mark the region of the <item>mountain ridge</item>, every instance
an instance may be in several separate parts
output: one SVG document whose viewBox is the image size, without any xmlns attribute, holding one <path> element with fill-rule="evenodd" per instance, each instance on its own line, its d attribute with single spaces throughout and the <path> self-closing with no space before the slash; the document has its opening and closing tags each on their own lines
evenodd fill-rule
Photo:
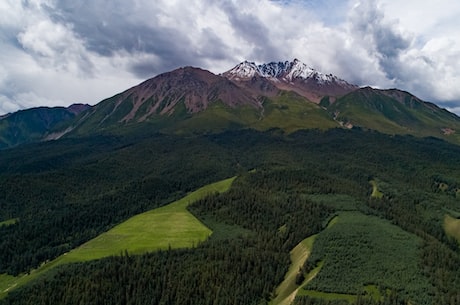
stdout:
<svg viewBox="0 0 460 305">
<path fill-rule="evenodd" d="M 460 144 L 460 118 L 435 104 L 423 101 L 410 93 L 397 89 L 376 89 L 369 87 L 359 87 L 330 74 L 323 74 L 296 59 L 292 61 L 274 62 L 258 65 L 253 62 L 245 61 L 219 75 L 203 69 L 188 66 L 165 72 L 104 100 L 91 107 L 74 106 L 68 109 L 69 116 L 37 134 L 30 131 L 15 141 L 5 142 L 3 148 L 33 141 L 52 140 L 64 137 L 75 137 L 96 133 L 107 132 L 124 133 L 127 127 L 145 123 L 158 132 L 186 134 L 217 132 L 227 129 L 239 129 L 250 128 L 260 130 L 279 128 L 289 133 L 301 129 L 327 129 L 337 127 L 351 128 L 356 127 L 375 130 L 391 134 L 411 134 L 417 136 L 433 136 Z M 45 119 L 41 124 L 47 124 Z"/>
<path fill-rule="evenodd" d="M 331 74 L 324 74 L 308 66 L 297 59 L 292 60 L 294 61 L 274 62 L 256 65 L 254 62 L 244 61 L 227 71 L 221 74 L 225 77 L 241 85 L 255 78 L 264 78 L 277 88 L 281 90 L 291 90 L 307 98 L 312 102 L 319 103 L 322 97 L 326 95 L 339 96 L 349 93 L 359 88 L 359 86 L 350 83 Z"/>
<path fill-rule="evenodd" d="M 68 107 L 38 107 L 22 110 L 4 115 L 0 117 L 0 149 L 14 146 L 25 143 L 40 141 L 46 138 L 47 134 L 64 123 L 74 118 L 83 112 L 91 108 L 91 106 L 87 104 L 73 104 Z"/>
</svg>

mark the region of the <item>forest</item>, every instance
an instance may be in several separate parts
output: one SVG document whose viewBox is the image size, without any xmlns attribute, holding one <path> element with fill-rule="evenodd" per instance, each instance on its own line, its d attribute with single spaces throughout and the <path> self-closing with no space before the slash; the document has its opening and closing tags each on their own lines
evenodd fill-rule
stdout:
<svg viewBox="0 0 460 305">
<path fill-rule="evenodd" d="M 307 293 L 312 290 L 328 293 L 345 293 L 353 296 L 356 304 L 460 304 L 460 252 L 457 241 L 445 234 L 442 224 L 445 215 L 460 211 L 458 196 L 460 176 L 460 147 L 432 138 L 421 139 L 408 136 L 390 136 L 359 129 L 347 130 L 333 129 L 328 131 L 301 131 L 287 135 L 279 130 L 264 132 L 245 130 L 184 137 L 151 133 L 137 137 L 104 135 L 29 145 L 25 148 L 0 151 L 0 220 L 17 219 L 14 223 L 0 226 L 0 273 L 23 274 L 85 242 L 133 215 L 164 205 L 203 185 L 232 176 L 238 176 L 228 192 L 211 195 L 192 204 L 188 209 L 214 232 L 209 239 L 194 248 L 158 251 L 135 256 L 127 252 L 109 258 L 60 266 L 32 282 L 9 293 L 0 304 L 269 304 L 274 297 L 275 291 L 290 266 L 290 251 L 305 238 L 318 233 L 311 255 L 298 275 L 302 280 L 323 260 L 323 265 L 316 278 L 305 284 L 299 279 L 299 293 L 293 304 L 349 304 L 346 300 L 317 298 Z M 397 267 L 392 256 L 374 255 L 371 249 L 378 249 L 385 242 L 413 263 L 408 268 L 411 283 L 384 276 Z M 368 269 L 352 273 L 353 260 L 336 265 L 340 256 L 332 253 L 345 253 L 347 258 L 369 260 Z M 371 181 L 375 182 L 382 196 L 373 198 Z M 365 287 L 377 287 L 378 295 L 367 293 Z M 337 272 L 349 277 L 344 281 L 335 281 Z M 336 216 L 340 222 L 328 229 L 328 223 Z M 391 238 L 381 239 L 378 232 L 387 232 Z M 385 267 L 378 272 L 371 272 L 380 265 Z"/>
</svg>

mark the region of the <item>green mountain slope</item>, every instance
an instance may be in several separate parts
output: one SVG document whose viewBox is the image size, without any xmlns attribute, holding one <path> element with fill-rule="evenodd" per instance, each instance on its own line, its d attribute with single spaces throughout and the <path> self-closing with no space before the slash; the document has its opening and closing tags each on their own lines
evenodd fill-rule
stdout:
<svg viewBox="0 0 460 305">
<path fill-rule="evenodd" d="M 378 90 L 367 87 L 355 91 L 339 99 L 334 103 L 328 107 L 328 110 L 335 115 L 336 120 L 345 125 L 362 127 L 390 134 L 409 134 L 419 136 L 432 136 L 446 139 L 458 143 L 460 138 L 459 134 L 460 128 L 460 118 L 446 110 L 440 108 L 433 104 L 422 101 L 409 93 L 397 90 Z"/>
<path fill-rule="evenodd" d="M 163 131 L 181 134 L 200 133 L 214 133 L 232 129 L 242 129 L 249 128 L 262 131 L 268 130 L 274 128 L 279 128 L 289 133 L 302 129 L 325 129 L 337 127 L 339 126 L 327 111 L 294 92 L 281 91 L 279 95 L 269 98 L 263 98 L 262 103 L 263 110 L 247 106 L 243 106 L 232 108 L 220 102 L 216 102 L 205 110 L 201 112 L 180 120 L 171 122 Z"/>
<path fill-rule="evenodd" d="M 263 131 L 273 128 L 280 128 L 287 132 L 291 132 L 302 129 L 324 129 L 338 127 L 339 125 L 326 110 L 294 92 L 281 91 L 277 96 L 267 97 L 259 97 L 260 107 L 249 104 L 244 104 L 233 106 L 220 99 L 214 100 L 204 109 L 196 113 L 191 113 L 186 109 L 185 98 L 178 100 L 170 114 L 163 115 L 158 113 L 152 114 L 141 122 L 137 121 L 121 122 L 122 118 L 132 111 L 133 106 L 129 99 L 120 104 L 115 111 L 114 107 L 115 103 L 120 97 L 116 96 L 100 103 L 90 112 L 86 113 L 70 122 L 72 131 L 68 133 L 67 137 L 88 135 L 98 132 L 121 134 L 127 133 L 141 126 L 149 125 L 152 130 L 170 134 L 185 134 L 185 135 L 222 132 L 226 130 L 250 128 Z"/>
<path fill-rule="evenodd" d="M 74 118 L 77 115 L 90 107 L 89 105 L 76 104 L 67 108 L 59 107 L 50 108 L 46 107 L 35 108 L 19 111 L 0 118 L 0 149 L 27 143 L 43 140 L 48 133 L 59 125 Z"/>
<path fill-rule="evenodd" d="M 245 129 L 268 130 L 272 128 L 279 128 L 288 133 L 303 129 L 326 129 L 341 126 L 349 128 L 355 126 L 391 134 L 408 134 L 420 137 L 432 136 L 460 144 L 460 118 L 453 114 L 432 104 L 421 100 L 407 92 L 395 89 L 387 90 L 380 90 L 369 88 L 353 88 L 352 92 L 340 97 L 332 97 L 324 96 L 318 104 L 314 103 L 299 92 L 289 91 L 290 87 L 281 87 L 274 90 L 262 90 L 257 79 L 240 82 L 198 68 L 186 67 L 159 75 L 125 91 L 102 101 L 90 109 L 75 117 L 63 109 L 54 109 L 52 115 L 49 109 L 36 109 L 14 114 L 0 121 L 0 145 L 7 147 L 21 143 L 66 137 L 90 136 L 96 134 L 126 134 L 144 128 L 147 122 L 153 131 L 171 134 L 193 134 L 216 133 L 231 129 Z"/>
<path fill-rule="evenodd" d="M 47 262 L 32 272 L 24 275 L 14 277 L 7 275 L 0 275 L 0 299 L 4 298 L 10 292 L 45 274 L 57 266 L 74 262 L 80 262 L 94 260 L 106 257 L 118 255 L 122 253 L 141 254 L 164 249 L 171 249 L 195 247 L 200 242 L 209 238 L 212 232 L 198 220 L 187 210 L 187 206 L 193 202 L 214 193 L 227 191 L 236 177 L 233 177 L 204 186 L 182 198 L 165 206 L 143 213 L 134 216 L 95 238 L 51 261 Z"/>
<path fill-rule="evenodd" d="M 152 122 L 158 130 L 164 129 L 178 122 L 186 120 L 195 114 L 200 113 L 217 103 L 221 103 L 230 109 L 235 109 L 240 107 L 247 107 L 260 110 L 260 103 L 256 98 L 227 79 L 202 69 L 190 67 L 187 67 L 161 74 L 138 85 L 99 103 L 93 109 L 70 124 L 68 131 L 75 135 L 85 135 L 98 131 L 119 129 L 125 126 L 146 122 Z"/>
<path fill-rule="evenodd" d="M 355 126 L 391 134 L 408 134 L 420 137 L 432 136 L 445 139 L 454 143 L 460 143 L 460 118 L 453 114 L 430 103 L 425 102 L 406 92 L 394 89 L 390 90 L 380 90 L 369 88 L 361 88 L 335 100 L 331 105 L 326 96 L 319 105 L 292 91 L 279 91 L 269 96 L 262 96 L 263 92 L 253 93 L 248 87 L 250 83 L 241 88 L 224 78 L 203 70 L 192 68 L 178 70 L 156 77 L 100 103 L 91 110 L 74 119 L 57 131 L 57 135 L 76 136 L 85 136 L 100 132 L 123 134 L 128 129 L 136 129 L 136 125 L 146 122 L 156 131 L 177 134 L 217 133 L 225 130 L 250 128 L 258 130 L 267 130 L 278 127 L 288 133 L 303 129 L 326 129 L 341 126 L 349 128 Z"/>
</svg>

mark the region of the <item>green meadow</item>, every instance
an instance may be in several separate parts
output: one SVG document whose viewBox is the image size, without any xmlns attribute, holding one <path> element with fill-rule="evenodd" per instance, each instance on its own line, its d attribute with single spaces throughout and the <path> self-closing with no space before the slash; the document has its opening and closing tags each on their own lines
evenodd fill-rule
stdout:
<svg viewBox="0 0 460 305">
<path fill-rule="evenodd" d="M 119 254 L 127 251 L 132 254 L 138 254 L 162 249 L 175 248 L 186 248 L 193 247 L 198 243 L 205 240 L 210 236 L 212 232 L 194 216 L 187 210 L 187 206 L 191 203 L 213 193 L 223 192 L 229 189 L 232 183 L 235 178 L 230 178 L 225 180 L 205 186 L 195 191 L 181 199 L 163 207 L 158 208 L 135 216 L 129 219 L 117 226 L 64 255 L 63 262 L 86 261 Z"/>
<path fill-rule="evenodd" d="M 205 197 L 210 194 L 228 191 L 235 177 L 207 185 L 193 192 L 181 199 L 167 205 L 135 216 L 73 250 L 43 265 L 29 274 L 16 277 L 4 274 L 0 274 L 0 299 L 6 296 L 10 290 L 21 286 L 59 265 L 75 262 L 89 261 L 105 257 L 119 255 L 124 253 L 137 254 L 163 249 L 190 248 L 205 240 L 211 235 L 212 231 L 191 214 L 187 209 L 189 204 Z"/>
<path fill-rule="evenodd" d="M 290 255 L 291 261 L 291 265 L 288 272 L 287 272 L 283 281 L 276 289 L 276 297 L 272 300 L 271 305 L 287 305 L 291 304 L 295 297 L 300 287 L 296 284 L 296 278 L 300 270 L 305 263 L 309 256 L 312 250 L 314 241 L 317 235 L 313 235 L 305 239 L 301 242 L 291 251 Z M 308 277 L 306 280 L 308 281 Z"/>
<path fill-rule="evenodd" d="M 282 283 L 277 287 L 275 298 L 271 301 L 271 305 L 288 305 L 292 303 L 298 294 L 303 295 L 308 295 L 303 289 L 301 290 L 302 287 L 307 285 L 311 280 L 313 280 L 320 271 L 323 265 L 323 262 L 319 262 L 309 273 L 303 276 L 301 283 L 297 282 L 299 281 L 298 276 L 303 272 L 303 268 L 313 250 L 313 246 L 318 234 L 315 234 L 301 241 L 290 253 L 291 265 Z M 338 221 L 338 217 L 335 216 L 327 222 L 327 226 L 325 230 L 335 225 Z"/>
<path fill-rule="evenodd" d="M 454 238 L 460 243 L 460 219 L 452 217 L 451 216 L 446 214 L 444 220 L 444 224 L 443 222 L 444 229 L 447 235 Z"/>
<path fill-rule="evenodd" d="M 16 218 L 12 219 L 10 219 L 3 221 L 0 222 L 0 226 L 6 226 L 14 224 L 19 220 Z"/>
<path fill-rule="evenodd" d="M 383 193 L 379 190 L 377 183 L 375 180 L 371 180 L 370 183 L 372 186 L 372 191 L 371 198 L 375 198 L 380 199 L 383 197 Z"/>
</svg>

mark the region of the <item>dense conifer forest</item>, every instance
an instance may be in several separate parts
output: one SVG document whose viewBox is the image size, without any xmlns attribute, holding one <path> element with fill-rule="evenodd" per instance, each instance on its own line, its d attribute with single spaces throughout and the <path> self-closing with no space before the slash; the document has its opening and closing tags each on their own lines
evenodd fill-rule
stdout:
<svg viewBox="0 0 460 305">
<path fill-rule="evenodd" d="M 261 132 L 246 130 L 187 137 L 152 134 L 144 136 L 101 136 L 77 140 L 69 139 L 0 152 L 0 220 L 17 219 L 13 224 L 0 226 L 0 273 L 22 274 L 94 237 L 135 214 L 164 205 L 207 183 L 238 175 L 230 190 L 224 193 L 211 195 L 192 204 L 188 209 L 214 232 L 209 239 L 191 249 L 168 250 L 136 255 L 126 253 L 95 261 L 59 266 L 25 286 L 12 291 L 0 304 L 269 304 L 290 265 L 290 251 L 305 238 L 318 234 L 310 257 L 299 272 L 299 285 L 322 260 L 324 265 L 316 278 L 299 288 L 305 290 L 294 300 L 294 304 L 349 304 L 346 300 L 321 299 L 308 294 L 309 290 L 352 295 L 357 304 L 460 304 L 460 252 L 457 241 L 444 232 L 443 220 L 446 213 L 456 218 L 460 213 L 459 191 L 460 173 L 460 147 L 432 138 L 421 139 L 403 136 L 389 136 L 370 131 L 333 129 L 328 131 L 301 131 L 288 135 L 276 130 Z M 411 269 L 413 276 L 412 288 L 402 281 L 379 281 L 370 275 L 364 284 L 360 278 L 351 278 L 340 286 L 330 280 L 334 258 L 324 259 L 332 244 L 341 246 L 327 226 L 333 218 L 344 219 L 346 214 L 361 220 L 364 224 L 378 221 L 385 230 L 392 230 L 416 250 L 410 252 L 416 260 Z M 349 259 L 358 257 L 364 241 L 371 244 L 375 237 L 364 238 L 359 228 L 348 226 L 341 232 L 355 248 L 347 248 Z M 368 259 L 372 265 L 386 265 L 381 256 L 371 254 Z M 342 263 L 343 272 L 351 277 L 353 264 Z M 365 292 L 365 285 L 377 287 L 378 297 Z M 374 195 L 372 182 L 378 187 L 379 196 Z"/>
</svg>

